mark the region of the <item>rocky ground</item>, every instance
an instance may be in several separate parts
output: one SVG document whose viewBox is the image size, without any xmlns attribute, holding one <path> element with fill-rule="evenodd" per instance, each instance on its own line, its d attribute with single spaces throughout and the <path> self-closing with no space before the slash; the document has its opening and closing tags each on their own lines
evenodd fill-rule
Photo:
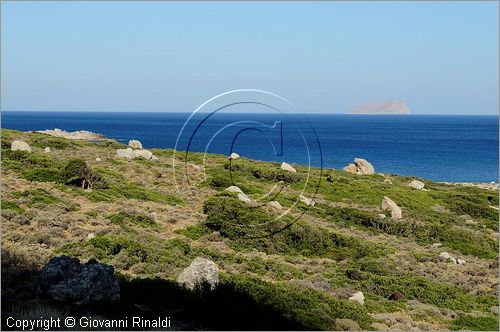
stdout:
<svg viewBox="0 0 500 332">
<path fill-rule="evenodd" d="M 144 314 L 169 314 L 176 328 L 209 329 L 420 330 L 453 329 L 498 330 L 498 190 L 492 186 L 480 188 L 377 173 L 362 159 L 358 159 L 344 171 L 260 162 L 234 156 L 175 153 L 171 150 L 154 149 L 148 152 L 135 143 L 129 148 L 111 140 L 72 140 L 40 133 L 25 133 L 2 129 L 2 313 L 22 313 L 26 316 L 55 312 L 60 315 L 88 308 L 47 298 L 39 283 L 40 270 L 53 256 L 68 255 L 86 263 L 90 258 L 113 266 L 121 288 L 121 301 L 108 306 L 92 305 L 103 316 L 114 316 L 138 310 Z M 26 150 L 23 144 L 12 144 L 15 140 L 26 142 L 30 151 L 13 151 L 11 147 Z M 208 289 L 194 285 L 201 280 L 211 285 Z"/>
</svg>

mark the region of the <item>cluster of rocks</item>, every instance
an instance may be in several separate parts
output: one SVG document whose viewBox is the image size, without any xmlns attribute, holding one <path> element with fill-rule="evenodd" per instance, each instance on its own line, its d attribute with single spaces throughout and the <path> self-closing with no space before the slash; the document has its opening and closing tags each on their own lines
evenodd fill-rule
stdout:
<svg viewBox="0 0 500 332">
<path fill-rule="evenodd" d="M 236 193 L 239 200 L 247 204 L 252 205 L 253 205 L 253 202 L 250 197 L 245 194 L 239 187 L 235 186 L 231 186 L 227 188 L 226 187 L 226 191 Z"/>
<path fill-rule="evenodd" d="M 128 144 L 128 148 L 124 149 L 117 149 L 116 151 L 116 155 L 121 158 L 133 159 L 138 158 L 142 158 L 150 160 L 156 160 L 159 158 L 156 156 L 150 151 L 142 148 L 142 144 L 140 141 L 136 140 L 130 140 Z"/>
<path fill-rule="evenodd" d="M 375 172 L 373 165 L 366 160 L 361 158 L 354 158 L 354 163 L 350 163 L 350 164 L 343 168 L 343 170 L 349 173 L 360 175 L 370 174 L 374 174 Z"/>
<path fill-rule="evenodd" d="M 89 260 L 86 264 L 81 264 L 78 259 L 65 256 L 59 256 L 51 259 L 43 268 L 40 275 L 40 284 L 42 292 L 47 295 L 53 300 L 66 303 L 83 304 L 108 300 L 115 301 L 120 299 L 120 287 L 118 282 L 114 276 L 114 270 L 112 266 L 100 263 L 93 259 Z"/>
<path fill-rule="evenodd" d="M 46 129 L 48 130 L 37 131 L 35 132 L 45 134 L 56 137 L 60 137 L 68 139 L 83 140 L 92 140 L 103 139 L 104 137 L 103 135 L 95 133 L 88 131 L 81 130 L 79 131 L 70 132 L 56 128 L 52 130 Z"/>
<path fill-rule="evenodd" d="M 452 256 L 447 252 L 441 252 L 438 257 L 443 260 L 454 262 L 452 263 L 460 265 L 466 264 L 466 260 L 462 259 L 458 259 Z"/>
</svg>

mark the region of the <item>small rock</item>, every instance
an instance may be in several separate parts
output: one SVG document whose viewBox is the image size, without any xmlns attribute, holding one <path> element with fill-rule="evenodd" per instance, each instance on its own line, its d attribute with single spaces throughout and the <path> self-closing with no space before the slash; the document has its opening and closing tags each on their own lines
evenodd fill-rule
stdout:
<svg viewBox="0 0 500 332">
<path fill-rule="evenodd" d="M 499 306 L 493 306 L 489 308 L 490 312 L 491 312 L 498 315 L 500 311 L 499 308 Z"/>
<path fill-rule="evenodd" d="M 362 175 L 369 174 L 374 174 L 375 172 L 373 165 L 366 160 L 361 158 L 355 158 L 353 163 L 351 163 L 343 169 L 345 171 L 354 174 Z"/>
<path fill-rule="evenodd" d="M 91 240 L 91 239 L 95 238 L 96 235 L 93 233 L 89 233 L 86 238 L 87 240 Z"/>
<path fill-rule="evenodd" d="M 353 294 L 349 298 L 348 300 L 356 302 L 360 304 L 360 305 L 364 305 L 364 294 L 361 292 L 357 292 Z"/>
<path fill-rule="evenodd" d="M 282 207 L 280 203 L 276 201 L 272 201 L 268 203 L 269 206 L 275 209 L 280 210 L 282 209 Z"/>
<path fill-rule="evenodd" d="M 121 158 L 124 158 L 131 159 L 135 158 L 135 151 L 130 148 L 126 148 L 128 149 L 117 149 L 116 151 L 116 155 Z"/>
<path fill-rule="evenodd" d="M 46 153 L 50 153 L 51 151 L 50 147 L 45 147 L 44 152 Z"/>
<path fill-rule="evenodd" d="M 388 197 L 386 196 L 385 195 L 382 201 L 381 208 L 383 210 L 390 210 L 391 212 L 391 218 L 397 220 L 401 219 L 402 217 L 402 211 L 400 207 L 393 201 Z"/>
<path fill-rule="evenodd" d="M 434 248 L 438 248 L 442 246 L 442 244 L 440 243 L 434 243 L 429 247 L 436 249 Z"/>
<path fill-rule="evenodd" d="M 89 260 L 86 264 L 81 264 L 78 259 L 68 257 L 68 256 L 53 257 L 43 268 L 40 274 L 40 280 L 41 290 L 48 295 L 54 300 L 66 303 L 84 304 L 106 300 L 117 301 L 120 296 L 120 287 L 118 282 L 114 276 L 114 270 L 112 266 L 100 263 L 93 259 Z"/>
<path fill-rule="evenodd" d="M 444 260 L 449 260 L 453 262 L 455 264 L 457 264 L 457 260 L 453 257 L 447 252 L 441 252 L 438 257 Z"/>
<path fill-rule="evenodd" d="M 230 192 L 241 193 L 243 194 L 243 192 L 239 187 L 235 186 L 231 186 L 227 188 L 226 191 Z"/>
<path fill-rule="evenodd" d="M 147 150 L 134 150 L 135 158 L 140 157 L 140 158 L 144 158 L 149 160 L 152 159 L 153 155 L 153 153 L 151 151 Z"/>
<path fill-rule="evenodd" d="M 462 259 L 458 259 L 456 260 L 457 264 L 462 265 L 466 264 L 466 260 Z"/>
<path fill-rule="evenodd" d="M 100 162 L 101 160 L 102 159 L 98 157 L 94 160 L 97 162 Z"/>
<path fill-rule="evenodd" d="M 140 141 L 136 140 L 130 140 L 128 143 L 128 147 L 132 148 L 133 149 L 142 149 L 143 147 L 142 148 L 142 143 Z"/>
<path fill-rule="evenodd" d="M 200 257 L 196 257 L 187 268 L 184 269 L 182 273 L 178 276 L 177 281 L 178 283 L 191 290 L 193 290 L 197 287 L 207 284 L 210 286 L 210 289 L 214 289 L 219 281 L 219 269 L 217 265 L 212 261 L 205 258 Z"/>
<path fill-rule="evenodd" d="M 297 172 L 294 167 L 293 167 L 289 164 L 285 162 L 282 162 L 281 167 L 282 170 L 288 171 L 294 173 L 296 173 Z"/>
<path fill-rule="evenodd" d="M 240 155 L 234 152 L 232 152 L 228 158 L 230 160 L 234 160 L 240 158 Z"/>
<path fill-rule="evenodd" d="M 389 328 L 386 324 L 380 323 L 372 323 L 370 326 L 376 331 L 388 331 L 389 329 Z"/>
<path fill-rule="evenodd" d="M 378 218 L 381 219 L 385 219 L 386 217 L 386 215 L 384 214 L 378 214 Z"/>
<path fill-rule="evenodd" d="M 408 185 L 408 186 L 416 189 L 421 190 L 424 188 L 425 185 L 426 184 L 418 180 L 412 180 Z"/>
<path fill-rule="evenodd" d="M 337 330 L 342 331 L 360 331 L 362 330 L 357 322 L 354 321 L 350 319 L 337 319 L 335 320 L 336 328 Z"/>
<path fill-rule="evenodd" d="M 31 152 L 31 147 L 25 142 L 16 140 L 11 143 L 11 150 L 14 151 L 24 151 Z"/>
<path fill-rule="evenodd" d="M 315 201 L 312 199 L 306 197 L 302 195 L 299 196 L 300 201 L 309 206 L 309 205 L 311 206 L 315 206 Z"/>
<path fill-rule="evenodd" d="M 432 208 L 432 210 L 438 213 L 448 213 L 449 211 L 444 207 L 438 204 L 435 204 Z"/>
<path fill-rule="evenodd" d="M 242 193 L 238 193 L 238 199 L 243 202 L 248 204 L 252 204 L 252 201 L 246 194 Z"/>
<path fill-rule="evenodd" d="M 150 215 L 152 219 L 156 222 L 158 221 L 157 214 L 156 212 L 151 212 Z"/>
</svg>

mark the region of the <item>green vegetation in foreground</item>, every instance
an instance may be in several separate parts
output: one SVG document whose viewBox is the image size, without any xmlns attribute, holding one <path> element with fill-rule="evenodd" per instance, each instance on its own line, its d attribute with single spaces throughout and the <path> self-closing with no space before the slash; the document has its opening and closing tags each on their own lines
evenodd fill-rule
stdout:
<svg viewBox="0 0 500 332">
<path fill-rule="evenodd" d="M 498 317 L 489 316 L 483 317 L 465 316 L 456 319 L 452 322 L 451 326 L 451 330 L 462 330 L 483 331 L 498 331 L 499 325 Z"/>
</svg>

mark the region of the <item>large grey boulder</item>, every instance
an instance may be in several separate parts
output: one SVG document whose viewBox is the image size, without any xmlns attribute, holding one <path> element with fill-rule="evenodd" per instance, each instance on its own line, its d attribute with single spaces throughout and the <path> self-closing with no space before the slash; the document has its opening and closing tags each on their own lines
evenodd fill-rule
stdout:
<svg viewBox="0 0 500 332">
<path fill-rule="evenodd" d="M 239 187 L 235 186 L 231 186 L 227 188 L 226 191 L 230 192 L 239 193 L 243 193 L 243 192 Z"/>
<path fill-rule="evenodd" d="M 293 167 L 289 164 L 285 162 L 282 162 L 281 167 L 282 170 L 290 172 L 295 173 L 297 172 L 294 167 Z"/>
<path fill-rule="evenodd" d="M 240 158 L 240 155 L 234 152 L 232 152 L 228 158 L 230 160 L 234 160 Z"/>
<path fill-rule="evenodd" d="M 400 207 L 392 200 L 389 197 L 385 196 L 384 197 L 382 201 L 381 208 L 383 210 L 389 210 L 391 213 L 391 218 L 395 220 L 398 220 L 402 218 L 402 211 Z"/>
<path fill-rule="evenodd" d="M 424 188 L 425 185 L 426 184 L 418 180 L 412 180 L 408 185 L 408 186 L 416 189 L 421 190 Z"/>
<path fill-rule="evenodd" d="M 353 163 L 351 163 L 343 169 L 345 171 L 354 174 L 362 175 L 369 174 L 374 174 L 375 170 L 372 164 L 366 160 L 361 158 L 355 158 Z"/>
<path fill-rule="evenodd" d="M 65 256 L 59 256 L 51 259 L 42 269 L 40 278 L 42 291 L 54 300 L 61 302 L 77 304 L 82 304 L 108 300 L 114 301 L 119 300 L 120 294 L 120 287 L 118 282 L 114 277 L 114 270 L 112 266 L 100 263 L 93 259 L 89 260 L 86 264 L 81 264 L 78 259 Z"/>
<path fill-rule="evenodd" d="M 142 143 L 138 140 L 130 140 L 128 143 L 128 147 L 132 148 L 133 149 L 142 149 L 143 147 L 142 148 Z"/>
<path fill-rule="evenodd" d="M 310 204 L 310 206 L 314 206 L 316 204 L 314 200 L 310 198 L 308 198 L 302 195 L 299 196 L 300 201 L 309 206 Z"/>
<path fill-rule="evenodd" d="M 191 290 L 192 290 L 205 284 L 209 285 L 211 289 L 215 288 L 219 281 L 219 269 L 217 265 L 212 261 L 202 257 L 196 257 L 187 268 L 184 269 L 182 273 L 178 276 L 177 281 L 178 283 Z"/>
<path fill-rule="evenodd" d="M 24 151 L 31 152 L 31 148 L 27 143 L 23 141 L 16 140 L 11 143 L 11 150 L 14 151 Z"/>
<path fill-rule="evenodd" d="M 135 156 L 135 151 L 130 148 L 126 148 L 128 149 L 117 149 L 116 152 L 117 157 L 130 159 L 134 159 L 136 155 Z"/>
<path fill-rule="evenodd" d="M 355 302 L 361 305 L 364 305 L 364 294 L 362 292 L 358 291 L 350 296 L 348 300 L 351 301 Z"/>
</svg>

